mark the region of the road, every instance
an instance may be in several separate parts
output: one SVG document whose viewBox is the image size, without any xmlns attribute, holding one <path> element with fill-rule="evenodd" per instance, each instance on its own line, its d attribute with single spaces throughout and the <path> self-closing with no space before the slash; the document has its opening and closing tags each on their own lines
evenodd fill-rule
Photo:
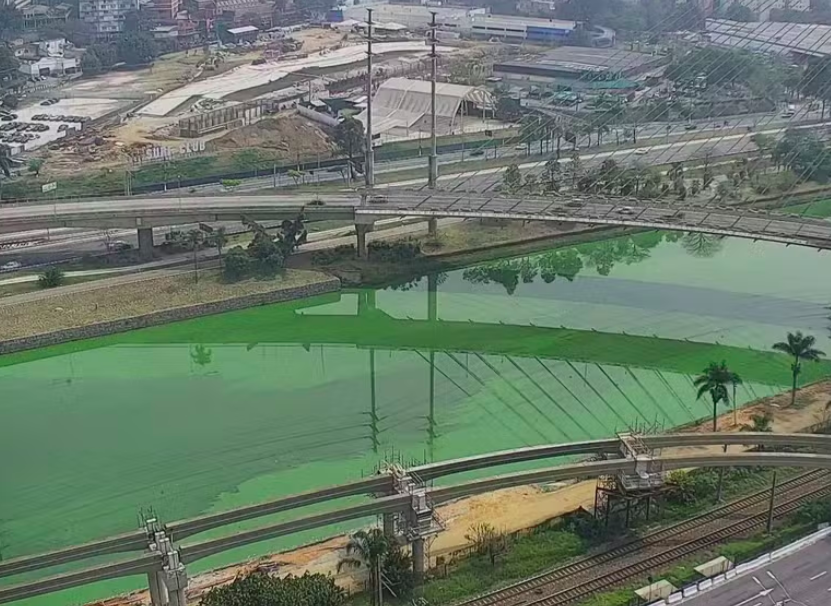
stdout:
<svg viewBox="0 0 831 606">
<path fill-rule="evenodd" d="M 761 569 L 740 577 L 716 589 L 706 592 L 695 598 L 683 602 L 683 606 L 789 606 L 827 606 L 831 601 L 831 536 L 813 545 L 803 549 L 790 556 Z"/>
<path fill-rule="evenodd" d="M 756 149 L 751 139 L 754 133 L 742 132 L 728 133 L 722 130 L 719 138 L 656 143 L 634 150 L 630 148 L 605 151 L 586 150 L 580 157 L 586 167 L 595 166 L 610 158 L 624 165 L 640 164 L 651 165 L 721 156 Z M 111 230 L 108 235 L 101 230 L 95 231 L 76 229 L 49 235 L 52 241 L 44 242 L 44 233 L 15 234 L 16 239 L 34 241 L 33 245 L 25 247 L 4 247 L 2 242 L 11 239 L 8 235 L 0 240 L 0 262 L 18 261 L 26 265 L 55 262 L 102 250 L 105 238 L 124 240 L 135 245 L 135 230 Z M 501 182 L 504 167 L 491 168 L 440 175 L 439 180 L 442 189 L 451 192 L 491 192 Z M 193 202 L 212 200 L 209 192 L 203 191 L 200 195 L 183 197 L 135 198 L 128 201 L 96 201 L 88 203 L 102 210 L 118 204 L 120 208 L 128 208 L 134 201 L 144 205 L 156 201 L 169 205 L 173 201 L 188 207 Z M 395 188 L 416 188 L 425 186 L 426 177 L 399 181 L 378 187 Z M 542 173 L 544 160 L 520 163 L 520 169 L 527 173 Z M 54 212 L 76 203 L 63 202 L 55 205 L 35 205 L 42 210 L 52 207 Z M 781 134 L 782 127 L 759 131 L 771 135 Z M 524 151 L 508 149 L 496 150 L 504 154 L 524 154 Z M 252 181 L 255 190 L 270 185 L 270 179 L 264 184 Z M 292 199 L 311 198 L 313 194 L 292 194 Z M 323 172 L 316 176 L 330 175 L 326 178 L 340 179 L 339 174 Z M 570 153 L 565 151 L 562 161 L 565 165 L 571 162 Z M 400 162 L 421 164 L 427 160 L 420 158 Z M 322 194 L 328 203 L 341 196 Z"/>
</svg>

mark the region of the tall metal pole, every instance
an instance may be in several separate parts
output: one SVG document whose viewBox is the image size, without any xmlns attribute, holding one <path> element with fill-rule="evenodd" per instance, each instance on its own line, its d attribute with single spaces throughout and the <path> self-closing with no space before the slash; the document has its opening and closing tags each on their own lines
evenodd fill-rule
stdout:
<svg viewBox="0 0 831 606">
<path fill-rule="evenodd" d="M 373 8 L 367 8 L 367 99 L 366 138 L 365 180 L 367 188 L 372 188 L 374 185 L 374 156 L 372 132 L 372 97 L 373 93 L 372 76 L 372 16 Z"/>
<path fill-rule="evenodd" d="M 431 11 L 432 18 L 431 23 L 431 107 L 430 130 L 431 140 L 430 151 L 428 159 L 428 188 L 435 189 L 437 184 L 438 169 L 436 127 L 436 89 L 437 67 L 436 38 L 436 11 Z M 428 236 L 437 237 L 437 218 L 430 218 L 428 221 Z"/>
<path fill-rule="evenodd" d="M 437 67 L 436 40 L 436 12 L 432 10 L 431 31 L 431 106 L 430 129 L 431 144 L 428 162 L 429 173 L 428 176 L 428 188 L 435 189 L 437 182 L 437 174 L 438 170 L 437 163 L 436 106 L 436 89 Z"/>
</svg>

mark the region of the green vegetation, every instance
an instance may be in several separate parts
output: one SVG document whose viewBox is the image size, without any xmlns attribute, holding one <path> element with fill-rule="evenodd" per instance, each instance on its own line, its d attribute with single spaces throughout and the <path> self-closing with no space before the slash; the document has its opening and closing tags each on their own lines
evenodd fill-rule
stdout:
<svg viewBox="0 0 831 606">
<path fill-rule="evenodd" d="M 60 286 L 64 284 L 65 278 L 64 271 L 57 267 L 50 267 L 38 276 L 38 283 L 41 288 L 52 288 Z"/>
<path fill-rule="evenodd" d="M 282 270 L 287 256 L 299 245 L 305 242 L 307 236 L 302 217 L 298 217 L 295 221 L 284 220 L 278 234 L 274 237 L 258 223 L 252 220 L 244 219 L 244 223 L 252 229 L 254 236 L 246 249 L 236 246 L 229 250 L 225 260 L 223 274 L 227 281 L 235 281 L 255 275 L 262 277 L 272 277 Z"/>
<path fill-rule="evenodd" d="M 365 567 L 368 572 L 368 585 L 367 590 L 370 596 L 370 605 L 380 606 L 382 592 L 390 597 L 405 600 L 410 596 L 414 587 L 411 558 L 403 552 L 402 548 L 379 528 L 373 528 L 369 530 L 360 530 L 352 534 L 346 548 L 346 556 L 338 564 L 338 572 L 345 568 L 358 569 Z"/>
<path fill-rule="evenodd" d="M 795 402 L 798 378 L 802 371 L 802 361 L 808 361 L 817 362 L 826 354 L 814 347 L 815 343 L 815 337 L 808 335 L 804 335 L 798 331 L 795 333 L 788 333 L 786 342 L 777 342 L 772 346 L 774 350 L 781 352 L 793 358 L 791 366 L 792 377 L 791 406 L 793 406 Z"/>
<path fill-rule="evenodd" d="M 332 578 L 321 574 L 306 574 L 300 577 L 289 575 L 283 578 L 271 576 L 263 572 L 254 572 L 238 578 L 228 585 L 212 588 L 200 601 L 200 606 L 339 606 L 345 603 L 346 597 L 344 590 L 337 586 Z"/>
</svg>

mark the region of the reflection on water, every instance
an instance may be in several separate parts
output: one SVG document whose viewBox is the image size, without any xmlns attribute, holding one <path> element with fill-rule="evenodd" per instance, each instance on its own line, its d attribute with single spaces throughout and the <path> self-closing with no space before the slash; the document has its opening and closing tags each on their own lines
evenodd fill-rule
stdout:
<svg viewBox="0 0 831 606">
<path fill-rule="evenodd" d="M 651 251 L 663 241 L 672 242 L 680 241 L 684 250 L 693 257 L 712 258 L 722 250 L 724 237 L 701 233 L 652 232 L 644 234 L 585 244 L 522 258 L 501 260 L 472 267 L 463 272 L 464 279 L 474 284 L 501 284 L 509 295 L 514 294 L 519 283 L 532 284 L 538 277 L 546 283 L 552 283 L 558 276 L 572 282 L 584 268 L 593 268 L 600 276 L 609 276 L 617 264 L 631 265 L 650 259 Z"/>
<path fill-rule="evenodd" d="M 709 415 L 708 403 L 696 399 L 691 379 L 709 360 L 726 358 L 745 378 L 737 397 L 741 403 L 787 389 L 788 363 L 765 351 L 790 328 L 811 332 L 825 324 L 825 301 L 831 300 L 831 281 L 822 266 L 800 276 L 805 251 L 688 237 L 644 234 L 595 244 L 575 246 L 417 280 L 406 290 L 353 291 L 282 305 L 262 307 L 0 359 L 0 522 L 6 558 L 132 529 L 139 507 L 153 507 L 165 521 L 235 506 L 360 477 L 392 454 L 405 460 L 437 460 L 511 447 L 603 437 L 633 426 L 672 427 Z M 226 556 L 228 560 L 287 545 L 287 539 Z M 766 270 L 750 276 L 742 264 L 763 258 Z"/>
</svg>

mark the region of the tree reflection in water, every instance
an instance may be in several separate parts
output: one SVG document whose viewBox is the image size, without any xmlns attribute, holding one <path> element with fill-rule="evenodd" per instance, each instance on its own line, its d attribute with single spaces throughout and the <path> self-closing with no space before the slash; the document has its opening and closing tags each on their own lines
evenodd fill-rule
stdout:
<svg viewBox="0 0 831 606">
<path fill-rule="evenodd" d="M 462 273 L 465 280 L 475 284 L 501 284 L 509 295 L 514 294 L 520 282 L 531 283 L 538 277 L 550 284 L 560 277 L 572 282 L 584 268 L 593 268 L 600 276 L 608 276 L 617 264 L 631 265 L 648 259 L 653 249 L 663 241 L 676 242 L 680 240 L 684 250 L 693 256 L 707 258 L 715 256 L 723 248 L 723 238 L 707 234 L 670 232 L 650 232 L 616 239 L 578 245 L 564 249 L 553 250 L 539 255 L 517 259 L 507 259 L 484 264 L 467 269 Z"/>
</svg>

